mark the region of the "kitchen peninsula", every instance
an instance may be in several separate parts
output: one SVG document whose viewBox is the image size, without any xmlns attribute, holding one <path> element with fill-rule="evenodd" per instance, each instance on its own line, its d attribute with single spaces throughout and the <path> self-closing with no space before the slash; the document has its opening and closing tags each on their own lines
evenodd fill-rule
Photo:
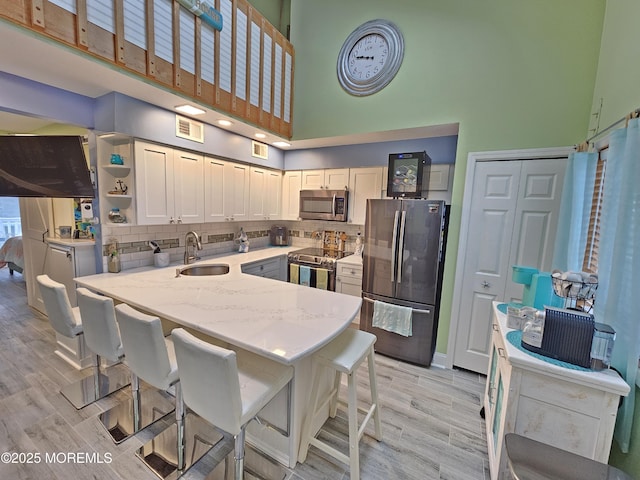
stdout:
<svg viewBox="0 0 640 480">
<path fill-rule="evenodd" d="M 161 268 L 146 267 L 115 273 L 107 273 L 75 278 L 78 284 L 161 318 L 165 328 L 165 334 L 176 325 L 182 326 L 219 345 L 248 351 L 294 367 L 294 377 L 288 393 L 286 388 L 267 409 L 268 421 L 285 431 L 289 415 L 289 436 L 284 435 L 272 428 L 252 422 L 248 429 L 248 441 L 289 467 L 296 465 L 301 426 L 309 400 L 311 369 L 311 355 L 346 329 L 354 319 L 361 305 L 360 298 L 241 273 L 241 265 L 285 255 L 295 247 L 273 247 L 242 254 L 236 253 L 208 258 L 191 265 L 227 264 L 230 272 L 222 275 L 206 276 L 177 275 L 176 266 Z"/>
</svg>

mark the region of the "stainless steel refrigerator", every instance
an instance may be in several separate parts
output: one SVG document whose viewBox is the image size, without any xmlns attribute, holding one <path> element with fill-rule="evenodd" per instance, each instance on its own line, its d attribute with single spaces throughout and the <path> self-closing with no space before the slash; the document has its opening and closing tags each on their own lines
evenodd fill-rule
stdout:
<svg viewBox="0 0 640 480">
<path fill-rule="evenodd" d="M 364 244 L 363 275 L 363 304 L 360 325 L 361 329 L 375 334 L 378 338 L 374 348 L 378 353 L 424 366 L 430 366 L 434 354 L 444 257 L 447 219 L 446 205 L 443 201 L 423 199 L 409 200 L 395 199 L 367 200 Z M 408 337 L 372 326 L 375 300 L 411 308 L 412 335 Z"/>
</svg>

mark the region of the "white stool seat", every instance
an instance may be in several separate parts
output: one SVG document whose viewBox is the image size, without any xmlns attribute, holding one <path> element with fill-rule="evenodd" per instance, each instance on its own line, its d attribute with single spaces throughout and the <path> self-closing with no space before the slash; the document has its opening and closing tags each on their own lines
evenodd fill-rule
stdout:
<svg viewBox="0 0 640 480">
<path fill-rule="evenodd" d="M 305 462 L 309 446 L 313 445 L 337 459 L 349 465 L 351 480 L 359 480 L 359 442 L 363 434 L 368 421 L 373 418 L 375 431 L 374 436 L 379 442 L 382 438 L 379 400 L 378 400 L 374 353 L 373 346 L 376 340 L 376 336 L 368 332 L 352 329 L 347 329 L 338 337 L 317 352 L 314 356 L 311 399 L 312 407 L 305 419 L 302 432 L 302 438 L 299 456 L 300 463 Z M 311 430 L 314 418 L 330 403 L 329 415 L 335 417 L 338 403 L 346 403 L 338 400 L 341 376 L 344 372 L 348 378 L 348 401 L 349 433 L 349 457 L 313 436 Z M 357 407 L 357 386 L 355 374 L 362 362 L 367 358 L 371 393 L 371 406 L 367 409 Z M 320 382 L 321 367 L 327 367 L 333 369 L 336 373 L 333 388 L 322 402 L 318 397 L 318 386 Z M 358 424 L 358 411 L 365 413 L 365 417 L 359 428 Z"/>
<path fill-rule="evenodd" d="M 205 420 L 235 437 L 235 479 L 242 479 L 244 467 L 244 438 L 246 426 L 275 395 L 291 381 L 293 373 L 292 368 L 267 359 L 249 354 L 244 355 L 200 340 L 183 329 L 179 328 L 172 331 L 180 373 L 183 394 L 186 405 Z"/>
<path fill-rule="evenodd" d="M 47 275 L 38 275 L 36 279 L 41 293 L 47 316 L 52 327 L 59 335 L 69 338 L 80 337 L 82 348 L 84 348 L 84 328 L 79 307 L 72 308 L 70 303 L 65 285 L 53 280 Z M 122 378 L 115 379 L 110 386 L 119 385 L 114 390 L 110 390 L 109 383 L 99 376 L 99 365 L 97 365 L 93 375 L 84 378 L 74 383 L 63 386 L 60 391 L 63 396 L 78 409 L 82 408 L 94 402 L 105 394 L 123 387 L 126 383 L 122 384 Z"/>
</svg>

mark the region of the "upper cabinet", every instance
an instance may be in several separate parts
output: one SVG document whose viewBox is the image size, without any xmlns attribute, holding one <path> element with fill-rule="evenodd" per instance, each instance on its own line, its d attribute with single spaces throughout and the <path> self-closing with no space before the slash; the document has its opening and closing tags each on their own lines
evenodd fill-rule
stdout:
<svg viewBox="0 0 640 480">
<path fill-rule="evenodd" d="M 250 166 L 207 157 L 205 161 L 205 221 L 209 222 L 240 221 L 249 219 Z"/>
<path fill-rule="evenodd" d="M 202 155 L 184 152 L 159 145 L 135 141 L 135 177 L 137 209 L 137 223 L 141 225 L 176 223 L 200 223 L 204 221 L 204 190 L 203 169 L 204 159 Z"/>
<path fill-rule="evenodd" d="M 381 198 L 381 193 L 383 177 L 383 167 L 371 167 L 369 168 L 358 168 L 350 169 L 349 182 L 349 193 L 348 222 L 364 226 L 366 213 L 366 199 L 377 199 Z"/>
<path fill-rule="evenodd" d="M 284 220 L 299 220 L 299 195 L 302 188 L 302 171 L 286 171 L 283 176 L 282 183 L 282 199 L 281 218 Z"/>
<path fill-rule="evenodd" d="M 282 176 L 281 172 L 257 167 L 251 167 L 250 171 L 251 183 L 249 208 L 251 220 L 272 220 L 280 218 L 281 192 L 281 182 Z"/>
<path fill-rule="evenodd" d="M 302 172 L 302 190 L 319 189 L 341 190 L 349 185 L 349 171 L 348 167 L 343 169 L 304 170 Z"/>
</svg>

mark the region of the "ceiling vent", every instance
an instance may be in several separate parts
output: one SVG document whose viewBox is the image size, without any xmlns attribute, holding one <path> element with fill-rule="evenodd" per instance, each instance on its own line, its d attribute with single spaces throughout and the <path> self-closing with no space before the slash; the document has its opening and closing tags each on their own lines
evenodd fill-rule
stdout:
<svg viewBox="0 0 640 480">
<path fill-rule="evenodd" d="M 204 143 L 204 124 L 201 123 L 194 120 L 176 115 L 176 136 L 182 138 L 202 143 Z"/>
<path fill-rule="evenodd" d="M 268 146 L 267 144 L 259 143 L 261 142 L 252 141 L 252 156 L 255 157 L 263 159 L 268 159 Z"/>
</svg>

